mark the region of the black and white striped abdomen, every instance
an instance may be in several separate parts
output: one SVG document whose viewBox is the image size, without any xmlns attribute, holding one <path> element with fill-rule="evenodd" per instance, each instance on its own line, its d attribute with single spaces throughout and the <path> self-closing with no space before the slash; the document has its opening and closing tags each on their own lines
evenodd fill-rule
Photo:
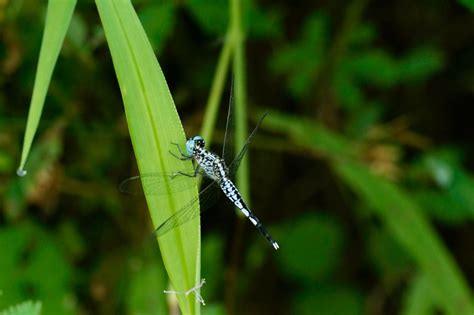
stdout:
<svg viewBox="0 0 474 315">
<path fill-rule="evenodd" d="M 223 178 L 221 182 L 220 181 L 220 186 L 225 195 L 232 201 L 237 208 L 243 212 L 246 217 L 249 217 L 250 213 L 247 209 L 248 209 L 243 200 L 239 192 L 236 187 L 231 180 L 227 178 Z"/>
<path fill-rule="evenodd" d="M 278 244 L 274 241 L 272 237 L 266 229 L 261 222 L 252 212 L 247 206 L 244 202 L 239 192 L 236 187 L 231 180 L 227 178 L 223 178 L 219 183 L 221 188 L 224 193 L 234 204 L 251 222 L 259 231 L 272 245 L 275 249 L 279 248 Z"/>
</svg>

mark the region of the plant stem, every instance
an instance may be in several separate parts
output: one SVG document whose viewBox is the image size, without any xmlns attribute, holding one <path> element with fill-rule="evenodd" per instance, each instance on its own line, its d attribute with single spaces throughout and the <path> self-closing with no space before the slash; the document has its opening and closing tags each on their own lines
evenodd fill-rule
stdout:
<svg viewBox="0 0 474 315">
<path fill-rule="evenodd" d="M 238 152 L 243 147 L 248 136 L 247 127 L 247 109 L 246 86 L 245 55 L 245 34 L 242 25 L 242 2 L 239 0 L 230 0 L 230 33 L 233 45 L 234 99 L 235 104 L 234 108 L 235 120 L 235 152 Z M 238 263 L 242 245 L 242 236 L 244 228 L 242 218 L 237 223 L 234 236 L 230 261 L 226 276 L 226 292 L 225 297 L 227 314 L 231 315 L 235 313 L 235 304 L 237 293 Z M 242 159 L 240 167 L 237 173 L 236 183 L 243 198 L 247 200 L 249 206 L 249 173 L 248 154 Z"/>
<path fill-rule="evenodd" d="M 224 45 L 219 56 L 218 64 L 214 76 L 214 77 L 206 106 L 201 134 L 208 143 L 211 143 L 216 121 L 217 114 L 222 96 L 227 73 L 228 73 L 230 61 L 232 54 L 233 43 L 228 32 Z"/>
<path fill-rule="evenodd" d="M 247 127 L 247 110 L 246 87 L 245 54 L 244 49 L 245 35 L 241 23 L 241 0 L 231 0 L 231 30 L 234 46 L 234 51 L 233 62 L 235 103 L 234 109 L 235 111 L 235 148 L 237 153 L 243 146 L 248 136 Z M 241 165 L 237 173 L 237 186 L 243 198 L 249 203 L 249 176 L 248 153 L 242 160 Z"/>
</svg>

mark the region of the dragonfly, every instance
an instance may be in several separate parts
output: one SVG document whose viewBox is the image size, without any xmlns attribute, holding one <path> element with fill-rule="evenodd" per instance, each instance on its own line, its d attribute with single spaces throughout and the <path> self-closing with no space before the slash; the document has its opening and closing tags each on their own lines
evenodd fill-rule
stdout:
<svg viewBox="0 0 474 315">
<path fill-rule="evenodd" d="M 235 174 L 251 142 L 267 113 L 262 116 L 240 151 L 228 167 L 223 157 L 227 154 L 226 149 L 230 117 L 230 105 L 229 110 L 226 127 L 222 157 L 206 149 L 205 140 L 199 135 L 190 138 L 186 141 L 184 153 L 179 143 L 171 143 L 178 149 L 178 154 L 171 151 L 170 152 L 174 157 L 183 161 L 194 160 L 194 170 L 192 173 L 179 171 L 172 173 L 151 173 L 132 177 L 122 182 L 119 187 L 120 191 L 126 193 L 135 193 L 137 184 L 141 182 L 142 190 L 147 194 L 153 194 L 160 191 L 159 186 L 164 184 L 165 179 L 175 190 L 190 188 L 201 175 L 211 179 L 211 183 L 201 190 L 198 196 L 188 202 L 180 209 L 158 226 L 155 231 L 155 235 L 160 236 L 188 221 L 200 215 L 199 210 L 193 205 L 201 199 L 201 204 L 206 203 L 210 198 L 214 200 L 213 191 L 218 187 L 224 194 L 243 214 L 256 228 L 260 233 L 271 245 L 275 250 L 279 249 L 279 245 L 273 238 L 261 221 L 251 210 L 245 202 L 236 186 L 231 179 Z"/>
</svg>

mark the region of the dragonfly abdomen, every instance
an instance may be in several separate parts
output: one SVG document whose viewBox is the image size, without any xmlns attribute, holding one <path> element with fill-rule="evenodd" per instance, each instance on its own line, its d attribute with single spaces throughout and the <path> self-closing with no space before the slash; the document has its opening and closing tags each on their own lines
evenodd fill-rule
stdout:
<svg viewBox="0 0 474 315">
<path fill-rule="evenodd" d="M 243 200 L 238 190 L 231 180 L 227 178 L 223 178 L 219 183 L 221 188 L 224 193 L 234 204 L 251 222 L 267 240 L 276 250 L 279 246 L 276 241 L 274 241 L 272 237 L 260 221 L 247 206 Z"/>
</svg>

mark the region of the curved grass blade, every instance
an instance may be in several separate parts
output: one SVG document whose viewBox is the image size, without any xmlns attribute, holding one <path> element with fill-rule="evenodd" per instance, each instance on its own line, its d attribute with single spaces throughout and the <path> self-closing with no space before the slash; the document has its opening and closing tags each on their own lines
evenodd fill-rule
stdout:
<svg viewBox="0 0 474 315">
<path fill-rule="evenodd" d="M 36 133 L 53 71 L 70 22 L 76 4 L 76 0 L 49 0 L 47 9 L 45 27 L 41 46 L 40 53 L 33 91 L 24 138 L 20 164 L 17 171 L 18 175 L 22 176 L 26 175 L 25 164 L 30 151 L 33 140 Z"/>
<path fill-rule="evenodd" d="M 186 173 L 194 171 L 191 162 L 178 160 L 168 154 L 171 143 L 185 143 L 184 132 L 165 79 L 144 31 L 130 1 L 126 0 L 96 0 L 96 2 L 109 46 L 123 99 L 130 134 L 140 174 L 160 172 L 168 173 L 185 168 Z M 162 257 L 171 282 L 175 290 L 185 292 L 200 282 L 200 233 L 199 220 L 193 220 L 189 223 L 181 226 L 158 238 Z M 175 194 L 170 184 L 164 181 L 162 196 L 145 194 L 153 224 L 157 226 L 184 206 L 185 201 L 197 197 L 197 187 Z M 179 295 L 177 297 L 182 314 L 200 314 L 200 303 L 191 295 Z M 194 203 L 197 208 L 200 203 Z"/>
<path fill-rule="evenodd" d="M 367 167 L 351 162 L 346 161 L 342 163 L 335 163 L 334 167 L 339 176 L 368 204 L 375 214 L 381 218 L 388 230 L 395 238 L 412 256 L 417 262 L 431 286 L 434 299 L 439 307 L 447 314 L 469 315 L 474 313 L 474 306 L 471 299 L 469 288 L 453 258 L 436 234 L 434 230 L 422 214 L 421 209 L 411 198 L 395 185 L 386 180 L 371 173 Z"/>
<path fill-rule="evenodd" d="M 273 130 L 287 134 L 296 143 L 328 158 L 332 163 L 332 167 L 339 176 L 368 206 L 373 213 L 382 220 L 386 228 L 401 245 L 407 250 L 417 263 L 433 290 L 433 296 L 439 308 L 443 309 L 446 314 L 454 314 L 463 315 L 474 314 L 474 308 L 469 287 L 454 259 L 440 239 L 427 219 L 422 215 L 422 211 L 419 206 L 408 193 L 389 181 L 373 174 L 368 167 L 356 162 L 357 149 L 350 140 L 325 128 L 313 121 L 288 115 L 271 112 L 265 125 Z"/>
</svg>

